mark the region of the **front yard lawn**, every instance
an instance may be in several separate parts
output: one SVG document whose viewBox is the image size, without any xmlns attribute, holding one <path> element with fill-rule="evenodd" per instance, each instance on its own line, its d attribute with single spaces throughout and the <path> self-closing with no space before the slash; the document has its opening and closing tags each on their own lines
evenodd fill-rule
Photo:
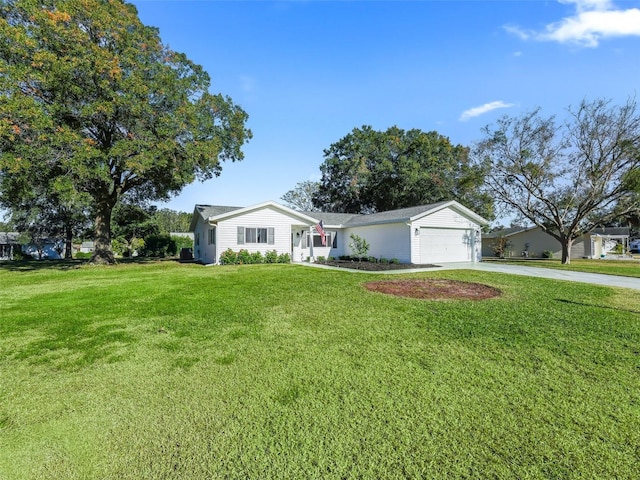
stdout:
<svg viewBox="0 0 640 480">
<path fill-rule="evenodd" d="M 482 301 L 420 300 L 393 297 L 364 289 L 363 283 L 381 276 L 285 265 L 209 267 L 167 262 L 111 267 L 0 269 L 0 479 L 206 479 L 229 478 L 275 479 L 342 478 L 636 478 L 640 461 L 640 292 L 475 271 L 448 271 L 395 275 L 393 279 L 434 278 L 479 282 L 501 290 L 502 296 Z"/>
</svg>

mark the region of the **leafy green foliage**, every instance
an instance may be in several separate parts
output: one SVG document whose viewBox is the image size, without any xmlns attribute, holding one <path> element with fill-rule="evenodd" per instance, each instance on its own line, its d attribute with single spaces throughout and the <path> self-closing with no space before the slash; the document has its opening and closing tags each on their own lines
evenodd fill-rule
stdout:
<svg viewBox="0 0 640 480">
<path fill-rule="evenodd" d="M 221 254 L 219 260 L 222 265 L 237 265 L 250 264 L 273 263 L 290 263 L 290 254 L 278 254 L 276 250 L 267 251 L 264 256 L 260 251 L 250 252 L 244 248 L 236 252 L 229 248 Z"/>
<path fill-rule="evenodd" d="M 196 179 L 208 179 L 221 173 L 221 161 L 235 161 L 244 158 L 240 148 L 252 135 L 244 126 L 248 115 L 227 97 L 209 94 L 210 79 L 207 73 L 183 54 L 172 51 L 161 42 L 157 30 L 141 24 L 134 6 L 121 1 L 71 0 L 43 4 L 30 0 L 8 0 L 0 4 L 0 92 L 0 176 L 17 175 L 25 185 L 35 181 L 44 171 L 46 180 L 64 179 L 74 198 L 89 197 L 95 220 L 95 261 L 111 262 L 111 221 L 113 208 L 125 196 L 134 200 L 160 200 L 168 198 Z"/>
<path fill-rule="evenodd" d="M 367 241 L 363 238 L 357 235 L 352 233 L 350 236 L 351 242 L 349 243 L 349 247 L 352 251 L 354 255 L 360 260 L 365 257 L 366 257 L 369 250 L 370 246 Z"/>
<path fill-rule="evenodd" d="M 369 125 L 356 129 L 324 151 L 325 160 L 320 167 L 322 177 L 318 191 L 314 197 L 314 204 L 323 211 L 354 213 L 368 213 L 421 205 L 455 199 L 489 219 L 493 218 L 492 199 L 489 195 L 477 193 L 483 179 L 482 169 L 470 165 L 467 147 L 451 145 L 449 139 L 435 132 L 426 133 L 416 129 L 406 131 L 393 126 L 384 132 L 374 131 Z"/>
<path fill-rule="evenodd" d="M 158 257 L 175 256 L 177 253 L 177 246 L 175 240 L 170 235 L 160 235 L 154 234 L 144 238 L 144 245 L 141 250 L 140 254 L 143 256 L 152 257 Z"/>
<path fill-rule="evenodd" d="M 221 253 L 219 261 L 223 265 L 232 265 L 237 264 L 237 258 L 238 256 L 236 252 L 235 252 L 230 248 Z"/>
<path fill-rule="evenodd" d="M 278 259 L 278 254 L 276 250 L 271 250 L 266 252 L 264 260 L 265 260 L 265 263 L 277 263 Z"/>
<path fill-rule="evenodd" d="M 278 254 L 277 263 L 284 264 L 291 263 L 291 258 L 290 254 L 286 253 L 283 253 L 279 255 Z"/>
<path fill-rule="evenodd" d="M 176 246 L 176 251 L 179 252 L 183 248 L 192 248 L 193 246 L 193 241 L 191 238 L 182 236 L 171 235 L 170 237 L 175 244 Z"/>
<path fill-rule="evenodd" d="M 160 229 L 160 233 L 170 234 L 176 232 L 188 232 L 192 217 L 192 213 L 182 212 L 166 208 L 158 209 L 153 213 L 153 219 Z"/>
<path fill-rule="evenodd" d="M 113 246 L 114 250 L 127 258 L 137 251 L 141 254 L 145 253 L 144 247 L 145 245 L 144 238 L 152 236 L 156 236 L 160 234 L 160 230 L 153 216 L 156 207 L 146 207 L 139 205 L 128 203 L 120 203 L 114 208 L 112 222 L 112 234 L 118 245 Z"/>
</svg>

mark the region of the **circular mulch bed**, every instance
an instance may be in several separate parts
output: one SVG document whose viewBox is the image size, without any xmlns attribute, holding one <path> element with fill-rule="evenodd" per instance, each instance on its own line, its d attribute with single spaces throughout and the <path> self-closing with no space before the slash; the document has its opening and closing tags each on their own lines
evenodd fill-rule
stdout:
<svg viewBox="0 0 640 480">
<path fill-rule="evenodd" d="M 388 280 L 368 282 L 364 284 L 365 288 L 371 291 L 392 295 L 406 297 L 422 299 L 453 299 L 482 300 L 499 296 L 501 295 L 501 291 L 495 288 L 485 285 L 477 283 L 443 279 L 407 279 L 403 280 Z"/>
</svg>

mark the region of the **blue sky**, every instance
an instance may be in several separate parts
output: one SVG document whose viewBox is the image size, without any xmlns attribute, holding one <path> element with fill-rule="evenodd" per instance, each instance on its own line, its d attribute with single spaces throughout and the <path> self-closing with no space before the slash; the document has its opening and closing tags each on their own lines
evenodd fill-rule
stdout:
<svg viewBox="0 0 640 480">
<path fill-rule="evenodd" d="M 135 0 L 142 23 L 158 27 L 163 42 L 203 66 L 212 78 L 211 92 L 227 94 L 249 114 L 248 126 L 255 136 L 244 148 L 245 158 L 242 162 L 224 164 L 221 176 L 208 182 L 190 185 L 164 207 L 191 212 L 195 203 L 246 206 L 268 200 L 277 200 L 300 181 L 319 179 L 324 150 L 354 129 L 367 124 L 380 131 L 392 126 L 434 131 L 448 137 L 455 144 L 471 145 L 482 137 L 481 128 L 504 114 L 516 116 L 539 106 L 545 114 L 562 116 L 568 107 L 585 99 L 606 98 L 622 104 L 629 96 L 640 95 L 640 0 L 486 1 L 481 0 L 413 1 L 173 1 Z"/>
</svg>

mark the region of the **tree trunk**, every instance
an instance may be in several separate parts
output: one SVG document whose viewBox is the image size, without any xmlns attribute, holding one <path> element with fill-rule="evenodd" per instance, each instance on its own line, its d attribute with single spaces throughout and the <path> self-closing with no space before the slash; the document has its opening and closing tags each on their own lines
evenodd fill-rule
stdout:
<svg viewBox="0 0 640 480">
<path fill-rule="evenodd" d="M 95 223 L 94 251 L 90 261 L 91 263 L 108 264 L 116 264 L 111 245 L 111 217 L 113 204 L 106 200 L 98 202 Z"/>
<path fill-rule="evenodd" d="M 64 258 L 67 259 L 71 259 L 72 257 L 72 249 L 73 233 L 72 229 L 70 225 L 66 225 L 65 228 L 65 254 Z"/>
<path fill-rule="evenodd" d="M 570 263 L 570 253 L 572 244 L 572 240 L 570 237 L 566 237 L 561 239 L 562 255 L 562 264 L 567 265 L 571 264 Z"/>
</svg>

